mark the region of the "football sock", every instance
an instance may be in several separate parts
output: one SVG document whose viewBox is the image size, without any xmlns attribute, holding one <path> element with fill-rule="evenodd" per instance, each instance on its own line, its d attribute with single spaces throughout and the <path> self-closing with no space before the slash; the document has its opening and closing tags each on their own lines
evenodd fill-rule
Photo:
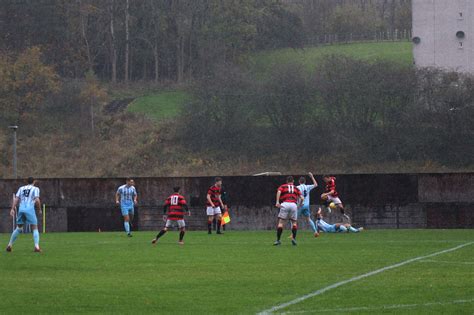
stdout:
<svg viewBox="0 0 474 315">
<path fill-rule="evenodd" d="M 277 240 L 280 241 L 283 230 L 283 229 L 282 227 L 278 227 L 277 230 Z"/>
<path fill-rule="evenodd" d="M 40 237 L 38 229 L 34 229 L 36 230 L 33 230 L 33 236 L 35 247 L 39 247 L 39 241 Z"/>
<path fill-rule="evenodd" d="M 12 233 L 9 244 L 7 245 L 12 246 L 13 244 L 16 240 L 18 236 L 22 231 L 23 230 L 18 227 L 12 232 Z"/>
<path fill-rule="evenodd" d="M 297 226 L 293 226 L 292 229 L 292 233 L 293 239 L 296 239 L 297 230 Z"/>
<path fill-rule="evenodd" d="M 312 232 L 316 232 L 316 227 L 314 221 L 311 219 L 309 219 L 309 223 L 311 227 L 311 229 L 314 231 Z"/>
<path fill-rule="evenodd" d="M 351 226 L 349 226 L 349 231 L 354 233 L 358 233 L 359 231 L 359 230 Z"/>
<path fill-rule="evenodd" d="M 343 225 L 340 225 L 339 228 L 340 232 L 347 232 L 347 228 Z"/>
<path fill-rule="evenodd" d="M 212 231 L 212 220 L 208 220 L 208 232 L 211 233 Z"/>
<path fill-rule="evenodd" d="M 221 220 L 217 220 L 217 231 L 220 232 L 221 228 Z"/>
<path fill-rule="evenodd" d="M 166 233 L 166 230 L 162 230 L 157 234 L 156 239 L 158 239 Z"/>
<path fill-rule="evenodd" d="M 128 235 L 130 232 L 130 227 L 129 222 L 126 222 L 125 220 L 124 225 L 125 231 Z"/>
<path fill-rule="evenodd" d="M 185 231 L 181 231 L 179 235 L 179 241 L 182 241 L 184 237 Z"/>
</svg>

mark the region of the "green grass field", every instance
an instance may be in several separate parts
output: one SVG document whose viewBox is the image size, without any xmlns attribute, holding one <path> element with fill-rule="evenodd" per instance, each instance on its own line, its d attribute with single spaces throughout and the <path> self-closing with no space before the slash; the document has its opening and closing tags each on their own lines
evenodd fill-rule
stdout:
<svg viewBox="0 0 474 315">
<path fill-rule="evenodd" d="M 265 72 L 271 69 L 276 65 L 291 62 L 302 64 L 307 69 L 312 70 L 321 60 L 324 56 L 333 55 L 344 55 L 365 60 L 385 60 L 399 63 L 407 66 L 413 63 L 412 42 L 374 42 L 372 43 L 360 43 L 342 44 L 311 47 L 303 49 L 294 49 L 290 48 L 268 51 L 259 53 L 250 58 L 253 68 L 258 72 Z"/>
<path fill-rule="evenodd" d="M 155 248 L 149 242 L 156 233 L 140 232 L 128 239 L 123 233 L 54 233 L 42 235 L 43 254 L 33 254 L 31 235 L 21 235 L 12 253 L 1 252 L 0 257 L 0 313 L 13 313 L 17 311 L 29 311 L 39 313 L 133 313 L 254 314 L 305 295 L 335 283 L 413 258 L 441 251 L 474 241 L 474 230 L 371 230 L 358 234 L 326 234 L 315 240 L 309 232 L 302 232 L 298 234 L 299 246 L 292 247 L 285 235 L 282 247 L 273 247 L 274 232 L 228 232 L 224 235 L 208 235 L 204 232 L 188 232 L 184 246 L 177 245 L 177 232 L 169 232 Z M 277 311 L 277 313 L 303 314 L 324 313 L 441 313 L 472 314 L 474 310 L 474 243 L 451 252 L 418 261 L 346 284 Z M 9 235 L 1 234 L 0 243 L 6 245 Z"/>
<path fill-rule="evenodd" d="M 189 95 L 185 92 L 181 91 L 164 91 L 150 94 L 136 98 L 128 107 L 129 112 L 141 113 L 156 121 L 172 118 L 178 115 L 185 102 L 189 99 Z"/>
</svg>

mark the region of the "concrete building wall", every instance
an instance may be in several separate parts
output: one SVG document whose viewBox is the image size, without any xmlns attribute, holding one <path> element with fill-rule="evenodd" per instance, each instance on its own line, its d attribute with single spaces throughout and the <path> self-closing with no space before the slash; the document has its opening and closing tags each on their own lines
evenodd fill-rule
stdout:
<svg viewBox="0 0 474 315">
<path fill-rule="evenodd" d="M 420 43 L 414 43 L 413 47 L 414 57 L 416 65 L 423 67 L 436 67 L 463 72 L 474 72 L 474 1 L 470 0 L 412 0 L 413 28 L 413 38 L 419 37 Z M 456 33 L 463 30 L 465 38 L 457 38 Z"/>
<path fill-rule="evenodd" d="M 362 174 L 336 176 L 338 191 L 355 225 L 371 228 L 474 228 L 474 173 L 454 174 Z M 114 231 L 121 231 L 123 227 L 120 211 L 114 202 L 114 194 L 117 187 L 123 183 L 123 179 L 44 179 L 39 182 L 42 200 L 47 205 L 46 216 L 47 220 L 46 228 L 47 232 Z M 134 221 L 134 228 L 140 230 L 158 230 L 163 226 L 162 211 L 162 202 L 170 194 L 173 185 L 180 185 L 192 211 L 192 216 L 186 218 L 189 230 L 202 230 L 206 228 L 205 200 L 207 189 L 214 179 L 210 177 L 192 177 L 190 178 L 136 178 L 136 185 L 139 195 L 139 203 Z M 224 177 L 224 185 L 229 195 L 232 221 L 228 228 L 234 230 L 263 230 L 274 229 L 278 212 L 274 205 L 275 192 L 278 186 L 285 181 L 285 176 L 265 177 L 237 177 Z M 12 228 L 12 220 L 9 213 L 12 195 L 23 182 L 19 180 L 0 180 L 0 233 L 10 232 Z M 323 187 L 319 187 L 311 192 L 313 214 L 317 209 L 319 196 L 323 191 Z M 326 218 L 332 223 L 344 221 L 342 216 L 336 211 Z M 323 186 L 322 178 L 317 177 L 318 182 Z M 305 223 L 301 220 L 301 227 L 306 228 Z"/>
</svg>

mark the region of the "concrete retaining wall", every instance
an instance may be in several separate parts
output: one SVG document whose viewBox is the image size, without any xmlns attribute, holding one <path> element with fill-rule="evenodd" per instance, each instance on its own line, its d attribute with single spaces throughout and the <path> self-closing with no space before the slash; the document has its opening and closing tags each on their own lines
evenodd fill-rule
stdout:
<svg viewBox="0 0 474 315">
<path fill-rule="evenodd" d="M 457 174 L 362 174 L 337 176 L 337 186 L 341 197 L 353 219 L 353 224 L 373 228 L 474 228 L 474 173 Z M 122 230 L 122 221 L 119 210 L 114 203 L 114 195 L 117 188 L 123 183 L 124 179 L 42 179 L 39 184 L 42 202 L 47 205 L 47 231 L 97 231 L 100 227 L 102 231 Z M 205 203 L 207 189 L 212 183 L 213 177 L 192 177 L 190 178 L 135 178 L 140 203 L 134 222 L 135 229 L 144 230 L 157 230 L 163 225 L 162 214 L 162 202 L 171 192 L 172 186 L 179 185 L 192 210 L 192 216 L 186 219 L 189 229 L 198 230 L 206 228 Z M 285 181 L 285 176 L 257 177 L 245 177 L 224 177 L 224 184 L 230 200 L 232 222 L 228 228 L 241 230 L 260 229 L 273 229 L 276 222 L 277 210 L 273 207 L 276 188 Z M 10 232 L 12 225 L 12 221 L 8 214 L 13 194 L 24 182 L 20 180 L 0 180 L 0 232 Z M 313 211 L 317 208 L 318 197 L 323 191 L 321 186 L 311 192 Z M 343 219 L 336 213 L 328 218 L 332 223 Z M 323 186 L 322 178 L 317 177 L 318 182 Z"/>
</svg>

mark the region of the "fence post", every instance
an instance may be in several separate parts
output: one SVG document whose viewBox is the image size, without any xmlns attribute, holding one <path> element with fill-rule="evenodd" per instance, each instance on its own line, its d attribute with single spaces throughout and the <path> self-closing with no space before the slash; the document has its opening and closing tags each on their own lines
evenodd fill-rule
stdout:
<svg viewBox="0 0 474 315">
<path fill-rule="evenodd" d="M 396 228 L 399 229 L 400 227 L 399 213 L 399 209 L 400 210 L 398 206 L 396 208 Z"/>
<path fill-rule="evenodd" d="M 43 230 L 43 234 L 46 233 L 46 206 L 47 205 L 43 204 L 43 222 L 42 220 L 43 225 L 42 230 Z"/>
</svg>

